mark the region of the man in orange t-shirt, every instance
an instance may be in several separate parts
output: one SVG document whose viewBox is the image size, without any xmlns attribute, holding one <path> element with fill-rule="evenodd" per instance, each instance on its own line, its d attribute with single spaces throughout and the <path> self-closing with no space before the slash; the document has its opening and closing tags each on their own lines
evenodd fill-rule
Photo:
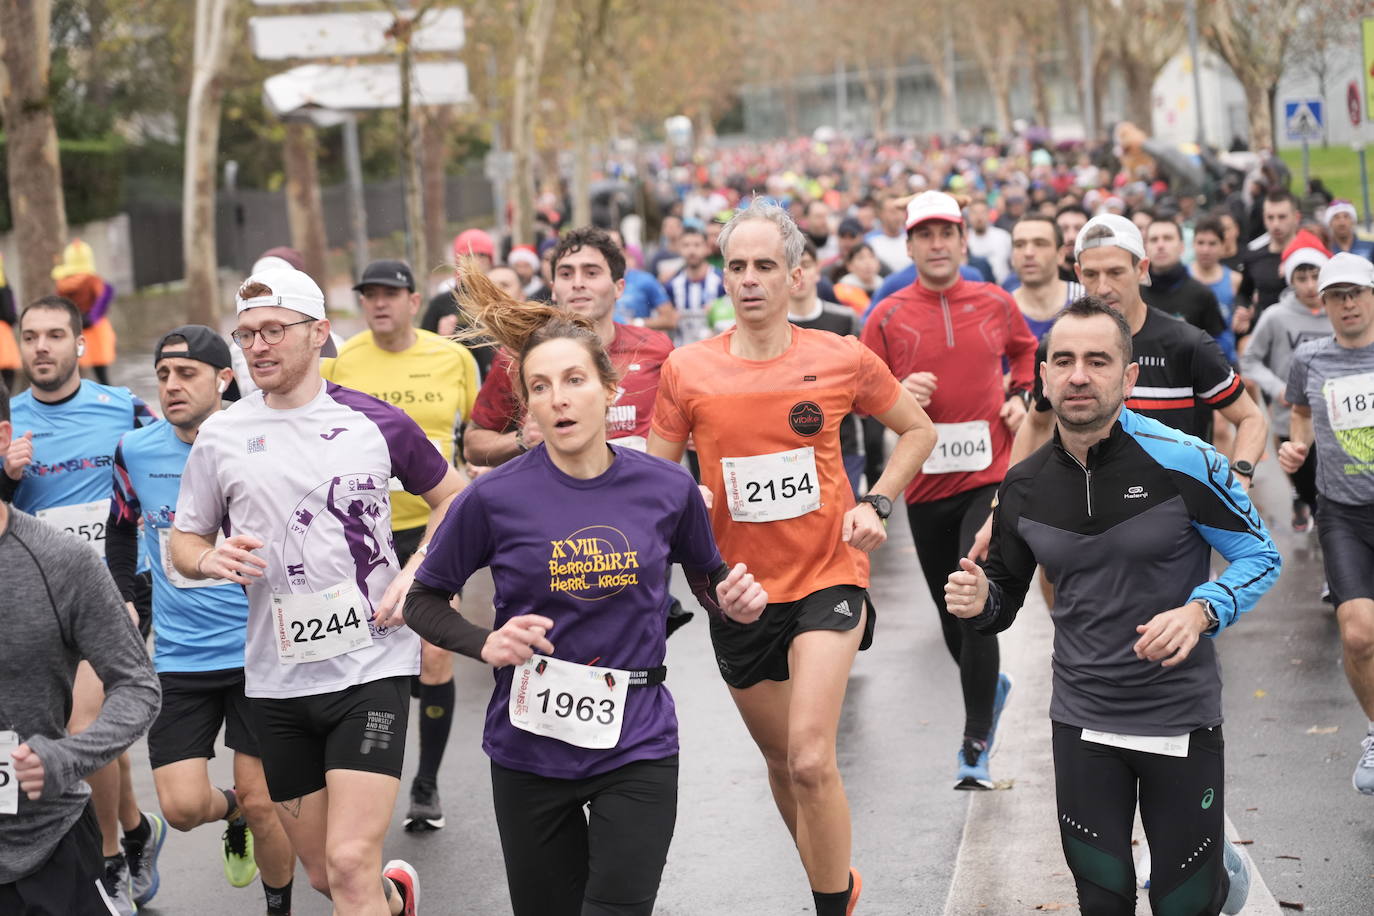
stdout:
<svg viewBox="0 0 1374 916">
<path fill-rule="evenodd" d="M 933 427 L 913 396 L 903 389 L 880 359 L 857 340 L 794 326 L 788 321 L 789 287 L 800 282 L 803 235 L 783 209 L 760 198 L 735 215 L 719 236 L 725 263 L 725 288 L 735 307 L 737 325 L 730 332 L 675 350 L 663 365 L 649 443 L 649 453 L 677 462 L 690 435 L 696 444 L 717 543 L 729 562 L 744 561 L 768 592 L 770 603 L 759 620 L 747 626 L 712 618 L 710 631 L 718 663 L 740 713 L 766 760 L 775 801 L 796 843 L 812 889 L 817 916 L 848 916 L 862 886 L 850 864 L 851 838 L 848 807 L 835 757 L 839 715 L 854 655 L 872 641 L 873 611 L 867 600 L 869 552 L 886 541 L 885 522 L 895 499 L 919 469 L 936 441 Z M 874 416 L 900 435 L 886 471 L 856 506 L 842 462 L 839 427 L 851 410 Z"/>
</svg>

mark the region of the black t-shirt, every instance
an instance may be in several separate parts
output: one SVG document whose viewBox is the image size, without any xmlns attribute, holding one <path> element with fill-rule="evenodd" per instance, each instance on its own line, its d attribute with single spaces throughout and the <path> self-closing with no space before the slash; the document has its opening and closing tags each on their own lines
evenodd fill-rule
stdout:
<svg viewBox="0 0 1374 916">
<path fill-rule="evenodd" d="M 822 300 L 820 314 L 815 317 L 802 320 L 789 316 L 793 323 L 800 327 L 824 330 L 843 336 L 859 336 L 861 332 L 861 320 L 857 313 L 845 306 Z M 842 422 L 840 428 L 841 451 L 843 455 L 859 455 L 859 424 L 857 415 L 850 413 Z"/>
<path fill-rule="evenodd" d="M 1192 277 L 1184 265 L 1179 264 L 1162 273 L 1150 272 L 1152 282 L 1150 286 L 1142 286 L 1140 292 L 1146 304 L 1179 318 L 1215 337 L 1223 333 L 1225 326 L 1217 299 L 1211 288 Z"/>
<path fill-rule="evenodd" d="M 1238 292 L 1238 304 L 1257 305 L 1255 321 L 1264 309 L 1278 301 L 1286 283 L 1279 270 L 1281 254 L 1270 251 L 1267 246 L 1258 250 L 1246 251 L 1241 258 L 1242 279 Z"/>
<path fill-rule="evenodd" d="M 1244 394 L 1245 389 L 1239 377 L 1227 361 L 1215 339 L 1199 329 L 1158 309 L 1148 307 L 1145 323 L 1133 337 L 1133 359 L 1141 366 L 1135 387 L 1125 401 L 1125 406 L 1139 414 L 1153 418 L 1183 432 L 1210 441 L 1213 409 L 1224 408 Z M 1051 409 L 1038 372 L 1033 390 L 1036 410 L 1044 412 Z M 1036 357 L 1037 366 L 1047 360 L 1049 334 L 1041 340 Z"/>
</svg>

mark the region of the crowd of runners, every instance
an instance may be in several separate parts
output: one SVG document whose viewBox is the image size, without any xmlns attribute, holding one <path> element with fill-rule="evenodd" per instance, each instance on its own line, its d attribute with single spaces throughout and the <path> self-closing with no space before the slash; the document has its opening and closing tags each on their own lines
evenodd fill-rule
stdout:
<svg viewBox="0 0 1374 916">
<path fill-rule="evenodd" d="M 678 723 L 666 667 L 667 638 L 694 616 L 670 591 L 675 574 L 702 611 L 722 679 L 760 755 L 765 780 L 794 842 L 818 916 L 861 912 L 861 876 L 836 746 L 850 670 L 857 655 L 881 637 L 868 560 L 901 502 L 962 699 L 963 730 L 946 736 L 954 789 L 993 789 L 992 755 L 1013 679 L 1001 669 L 997 635 L 1013 622 L 1037 576 L 1055 626 L 1051 711 L 1059 833 L 1081 906 L 1089 914 L 1134 914 L 1139 869 L 1130 848 L 1137 808 L 1149 839 L 1149 894 L 1156 913 L 1235 913 L 1248 895 L 1248 859 L 1225 838 L 1223 711 L 1215 640 L 1253 607 L 1280 575 L 1281 556 L 1249 496 L 1257 465 L 1269 455 L 1292 478 L 1292 528 L 1317 532 L 1350 684 L 1367 717 L 1374 720 L 1374 266 L 1351 204 L 1293 195 L 1275 163 L 1257 159 L 1202 193 L 1160 166 L 1097 160 L 1020 140 L 1008 147 L 797 141 L 722 151 L 710 161 L 652 162 L 640 177 L 653 206 L 611 228 L 561 226 L 557 195 L 541 200 L 541 239 L 512 249 L 481 229 L 455 238 L 451 275 L 436 290 L 404 261 L 380 260 L 353 287 L 366 330 L 345 340 L 333 334 L 320 282 L 289 248 L 272 249 L 236 285 L 231 333 L 198 325 L 167 327 L 152 357 L 159 404 L 81 375 L 103 316 L 64 294 L 12 304 L 17 363 L 28 389 L 0 396 L 0 568 L 25 632 L 0 644 L 0 913 L 126 914 L 154 900 L 171 831 L 219 830 L 226 879 L 237 888 L 259 882 L 268 916 L 291 912 L 296 861 L 338 914 L 414 914 L 421 911 L 421 876 L 382 849 L 389 825 L 403 812 L 407 831 L 446 827 L 438 783 L 456 702 L 455 654 L 493 667 L 482 741 L 513 910 L 519 916 L 628 916 L 653 912 L 678 810 Z M 127 747 L 146 734 L 157 800 L 136 797 Z M 467 614 L 465 585 L 485 567 L 494 586 L 489 629 Z M 1374 721 L 1352 778 L 1374 795 Z M 232 785 L 215 785 L 208 764 L 221 743 L 232 753 Z M 403 761 L 414 698 L 419 764 L 402 787 Z"/>
</svg>

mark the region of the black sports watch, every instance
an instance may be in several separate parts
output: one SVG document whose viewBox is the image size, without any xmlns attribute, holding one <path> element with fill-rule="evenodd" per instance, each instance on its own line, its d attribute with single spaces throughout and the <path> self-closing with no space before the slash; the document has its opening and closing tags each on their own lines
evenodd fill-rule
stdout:
<svg viewBox="0 0 1374 916">
<path fill-rule="evenodd" d="M 1194 599 L 1202 606 L 1208 625 L 1204 632 L 1205 636 L 1215 633 L 1219 627 L 1220 622 L 1219 617 L 1214 607 L 1210 601 L 1206 599 Z"/>
<path fill-rule="evenodd" d="M 1230 467 L 1233 473 L 1240 474 L 1248 479 L 1253 480 L 1255 472 L 1255 467 L 1253 463 L 1243 459 L 1232 462 Z"/>
<path fill-rule="evenodd" d="M 870 493 L 861 498 L 858 502 L 870 504 L 878 516 L 882 521 L 887 521 L 892 511 L 892 501 L 888 498 L 879 494 Z"/>
</svg>

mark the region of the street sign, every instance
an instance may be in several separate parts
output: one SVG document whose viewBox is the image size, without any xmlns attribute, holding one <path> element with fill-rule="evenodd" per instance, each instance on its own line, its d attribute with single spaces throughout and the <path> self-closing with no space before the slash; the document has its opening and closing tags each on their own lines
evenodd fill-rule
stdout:
<svg viewBox="0 0 1374 916">
<path fill-rule="evenodd" d="M 1357 82 L 1351 81 L 1348 86 L 1347 95 L 1347 107 L 1352 126 L 1359 127 L 1361 121 L 1362 103 L 1360 89 Z"/>
<path fill-rule="evenodd" d="M 325 108 L 349 111 L 397 108 L 400 103 L 400 67 L 394 63 L 378 64 L 338 65 L 308 64 L 299 66 L 264 80 L 264 97 L 268 107 L 276 116 L 285 117 L 306 108 Z M 466 66 L 457 62 L 423 62 L 413 65 L 411 103 L 418 106 L 451 105 L 470 101 Z"/>
<path fill-rule="evenodd" d="M 1361 20 L 1362 38 L 1362 61 L 1363 67 L 1362 80 L 1364 89 L 1365 105 L 1365 120 L 1374 120 L 1374 17 L 1366 17 Z"/>
<path fill-rule="evenodd" d="M 255 17 L 249 20 L 253 56 L 263 60 L 278 60 L 361 56 L 387 54 L 393 51 L 394 40 L 386 35 L 396 19 L 388 12 L 372 11 Z M 464 17 L 461 8 L 445 7 L 427 11 L 412 37 L 411 50 L 444 52 L 461 50 L 464 44 Z"/>
<path fill-rule="evenodd" d="M 1284 100 L 1284 119 L 1287 138 L 1291 140 L 1318 140 L 1322 138 L 1323 112 L 1322 100 L 1313 98 L 1309 99 Z"/>
</svg>

